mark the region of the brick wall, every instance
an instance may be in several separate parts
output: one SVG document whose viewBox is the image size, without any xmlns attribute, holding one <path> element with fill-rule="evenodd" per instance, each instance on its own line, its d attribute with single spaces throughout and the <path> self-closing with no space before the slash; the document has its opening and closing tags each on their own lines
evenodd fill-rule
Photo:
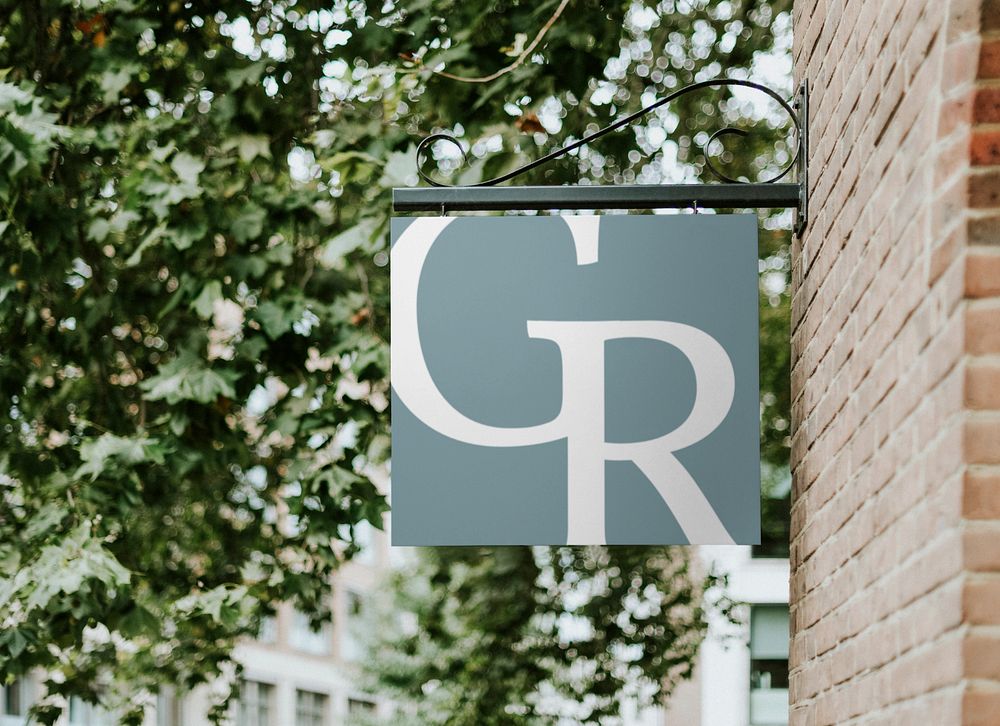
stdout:
<svg viewBox="0 0 1000 726">
<path fill-rule="evenodd" d="M 891 723 L 940 725 L 1000 723 L 1000 0 L 795 0 L 795 75 L 811 86 L 810 225 L 793 250 L 793 442 L 791 707 L 793 724 Z"/>
</svg>

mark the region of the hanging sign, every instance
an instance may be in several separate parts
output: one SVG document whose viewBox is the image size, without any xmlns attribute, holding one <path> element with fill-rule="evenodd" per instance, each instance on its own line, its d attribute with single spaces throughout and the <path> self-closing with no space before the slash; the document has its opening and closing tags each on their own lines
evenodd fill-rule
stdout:
<svg viewBox="0 0 1000 726">
<path fill-rule="evenodd" d="M 396 545 L 661 544 L 750 544 L 759 542 L 759 442 L 757 222 L 756 215 L 690 215 L 394 218 L 391 258 L 392 540 Z"/>
</svg>

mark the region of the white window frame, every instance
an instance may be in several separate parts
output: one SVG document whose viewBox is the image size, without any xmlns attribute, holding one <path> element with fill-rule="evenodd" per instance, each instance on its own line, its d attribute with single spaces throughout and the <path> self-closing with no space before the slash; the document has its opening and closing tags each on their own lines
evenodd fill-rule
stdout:
<svg viewBox="0 0 1000 726">
<path fill-rule="evenodd" d="M 277 704 L 276 695 L 277 689 L 276 684 L 267 681 L 244 678 L 239 681 L 238 697 L 233 701 L 234 716 L 240 726 L 275 726 L 279 723 L 276 711 Z M 251 702 L 255 707 L 254 714 L 246 714 L 245 710 Z M 266 703 L 266 716 L 262 720 L 260 708 L 262 703 Z M 252 694 L 252 699 L 246 697 Z M 244 716 L 249 715 L 249 719 Z"/>
<path fill-rule="evenodd" d="M 318 721 L 310 721 L 310 726 L 314 723 L 326 724 L 329 718 L 331 705 L 331 697 L 329 693 L 307 688 L 295 687 L 295 726 L 304 726 L 304 722 L 300 720 L 301 718 L 301 711 L 302 697 L 304 696 L 319 703 L 318 713 L 310 713 L 308 718 L 313 719 L 318 715 Z"/>
</svg>

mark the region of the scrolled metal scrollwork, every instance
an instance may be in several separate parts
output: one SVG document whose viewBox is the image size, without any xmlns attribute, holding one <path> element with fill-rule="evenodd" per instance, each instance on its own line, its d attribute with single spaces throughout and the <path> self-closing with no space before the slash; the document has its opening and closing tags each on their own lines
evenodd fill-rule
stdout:
<svg viewBox="0 0 1000 726">
<path fill-rule="evenodd" d="M 601 129 L 507 173 L 469 186 L 478 187 L 493 186 L 514 178 L 569 153 L 610 133 L 628 125 L 685 94 L 707 88 L 733 86 L 745 87 L 764 93 L 778 103 L 790 118 L 795 129 L 796 147 L 788 163 L 774 176 L 759 183 L 774 183 L 784 178 L 799 161 L 803 142 L 803 130 L 801 120 L 789 103 L 774 90 L 756 82 L 738 79 L 718 78 L 692 84 L 674 91 L 663 98 Z M 425 182 L 436 187 L 447 187 L 456 186 L 437 181 L 423 170 L 427 148 L 436 142 L 443 141 L 454 145 L 461 153 L 463 166 L 468 163 L 468 156 L 460 141 L 448 132 L 436 132 L 422 139 L 416 148 L 416 162 L 418 175 Z M 748 136 L 748 131 L 733 127 L 725 127 L 713 133 L 703 147 L 706 165 L 710 171 L 723 181 L 733 183 L 746 183 L 726 175 L 714 165 L 708 152 L 708 147 L 715 141 L 726 135 Z"/>
</svg>

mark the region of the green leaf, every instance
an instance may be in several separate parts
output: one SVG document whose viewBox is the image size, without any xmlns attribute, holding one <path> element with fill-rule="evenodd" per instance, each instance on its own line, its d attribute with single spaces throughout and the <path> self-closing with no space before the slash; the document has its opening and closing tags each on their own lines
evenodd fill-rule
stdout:
<svg viewBox="0 0 1000 726">
<path fill-rule="evenodd" d="M 197 241 L 201 240 L 207 234 L 208 228 L 206 224 L 200 220 L 190 221 L 174 226 L 169 231 L 169 238 L 174 248 L 181 251 L 188 249 Z"/>
<path fill-rule="evenodd" d="M 238 242 L 245 242 L 257 238 L 262 234 L 264 222 L 266 218 L 266 211 L 254 202 L 249 202 L 241 208 L 231 226 L 232 233 Z"/>
<path fill-rule="evenodd" d="M 190 423 L 190 419 L 184 412 L 176 412 L 169 416 L 168 425 L 172 433 L 180 438 L 187 429 Z"/>
<path fill-rule="evenodd" d="M 140 605 L 136 605 L 120 620 L 119 629 L 124 636 L 129 637 L 157 635 L 160 630 L 160 621 L 158 617 L 148 609 Z"/>
<path fill-rule="evenodd" d="M 241 86 L 259 83 L 266 66 L 266 62 L 262 60 L 247 65 L 241 68 L 235 68 L 226 72 L 226 79 L 231 90 L 235 90 Z"/>
<path fill-rule="evenodd" d="M 103 217 L 99 217 L 92 220 L 87 229 L 87 237 L 97 243 L 103 242 L 111 230 L 111 224 L 109 220 Z"/>
<path fill-rule="evenodd" d="M 175 607 L 176 611 L 180 614 L 188 617 L 202 615 L 207 615 L 215 620 L 225 619 L 239 613 L 247 603 L 249 594 L 247 588 L 242 586 L 222 585 L 208 590 L 191 594 L 177 601 Z"/>
<path fill-rule="evenodd" d="M 233 148 L 237 149 L 240 160 L 244 163 L 248 163 L 259 157 L 266 159 L 271 159 L 270 140 L 266 135 L 259 135 L 241 134 L 229 140 L 222 148 L 227 151 Z"/>
<path fill-rule="evenodd" d="M 92 535 L 90 522 L 80 525 L 57 543 L 44 546 L 35 558 L 23 566 L 14 577 L 0 581 L 0 609 L 5 609 L 16 597 L 29 612 L 48 606 L 56 596 L 81 594 L 88 598 L 94 599 L 94 585 L 100 583 L 106 588 L 120 588 L 130 584 L 132 574 Z"/>
<path fill-rule="evenodd" d="M 149 460 L 163 462 L 156 448 L 157 439 L 145 438 L 128 438 L 106 433 L 98 438 L 83 442 L 80 447 L 80 458 L 83 463 L 74 474 L 75 479 L 89 476 L 91 480 L 96 479 L 105 469 L 111 461 L 128 466 Z"/>
<path fill-rule="evenodd" d="M 163 222 L 152 229 L 143 239 L 126 261 L 126 267 L 133 267 L 140 263 L 143 254 L 148 248 L 155 245 L 163 236 L 166 230 L 166 225 Z"/>
<path fill-rule="evenodd" d="M 295 251 L 292 245 L 286 242 L 282 242 L 267 250 L 265 257 L 265 261 L 283 266 L 288 266 L 293 263 Z"/>
<path fill-rule="evenodd" d="M 320 263 L 327 267 L 339 269 L 343 267 L 345 257 L 356 250 L 368 244 L 371 240 L 379 226 L 380 222 L 374 218 L 365 218 L 359 223 L 328 241 L 323 247 L 319 257 Z"/>
<path fill-rule="evenodd" d="M 280 303 L 271 301 L 265 301 L 259 305 L 254 316 L 258 321 L 266 334 L 272 339 L 277 339 L 289 331 L 294 323 L 300 320 L 305 310 L 305 306 L 302 300 L 294 298 L 290 300 L 284 300 Z"/>
<path fill-rule="evenodd" d="M 211 280 L 205 284 L 197 297 L 192 301 L 191 306 L 200 317 L 204 319 L 208 319 L 212 317 L 214 309 L 214 303 L 223 298 L 222 284 L 217 280 Z"/>
<path fill-rule="evenodd" d="M 418 179 L 416 172 L 416 147 L 412 145 L 404 151 L 390 154 L 383 169 L 383 174 L 378 183 L 381 188 L 411 186 L 417 183 Z"/>
<path fill-rule="evenodd" d="M 128 210 L 121 210 L 112 215 L 110 222 L 111 230 L 117 233 L 123 233 L 133 223 L 140 220 L 141 216 L 134 211 Z"/>
<path fill-rule="evenodd" d="M 131 79 L 133 68 L 130 66 L 125 66 L 113 71 L 108 71 L 102 74 L 99 81 L 100 88 L 103 92 L 103 99 L 104 103 L 112 103 L 117 100 L 121 91 L 127 86 Z"/>
<path fill-rule="evenodd" d="M 16 658 L 24 649 L 27 646 L 28 642 L 22 631 L 19 629 L 12 629 L 10 633 L 8 641 L 8 649 L 12 657 Z"/>
<path fill-rule="evenodd" d="M 197 184 L 199 174 L 205 169 L 205 162 L 201 159 L 195 157 L 187 152 L 181 151 L 175 155 L 170 164 L 171 168 L 182 182 L 190 184 Z"/>
<path fill-rule="evenodd" d="M 68 512 L 62 502 L 56 503 L 50 502 L 45 504 L 29 522 L 24 532 L 24 539 L 29 540 L 46 535 L 56 530 L 58 526 L 66 516 Z"/>
<path fill-rule="evenodd" d="M 373 172 L 381 165 L 380 160 L 366 153 L 357 151 L 347 151 L 337 153 L 320 161 L 321 167 L 326 170 L 336 170 L 340 175 L 342 184 L 347 184 L 370 180 Z"/>
<path fill-rule="evenodd" d="M 185 351 L 168 363 L 161 366 L 158 373 L 140 384 L 141 389 L 146 391 L 145 399 L 150 401 L 163 400 L 169 404 L 176 404 L 186 400 L 202 403 L 213 403 L 220 395 L 231 399 L 237 397 L 233 385 L 239 374 L 231 370 L 214 370 L 207 367 L 204 361 L 189 351 Z"/>
</svg>

